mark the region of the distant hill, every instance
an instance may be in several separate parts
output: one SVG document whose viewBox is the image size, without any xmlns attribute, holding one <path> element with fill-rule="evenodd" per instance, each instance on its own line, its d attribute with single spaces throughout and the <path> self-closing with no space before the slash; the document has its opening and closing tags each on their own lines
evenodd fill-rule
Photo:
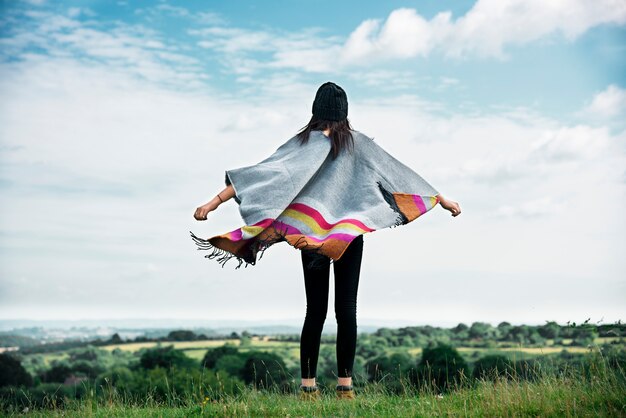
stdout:
<svg viewBox="0 0 626 418">
<path fill-rule="evenodd" d="M 225 336 L 235 333 L 239 334 L 245 331 L 251 334 L 266 335 L 292 335 L 301 333 L 304 318 L 279 320 L 259 321 L 230 320 L 226 321 L 208 320 L 160 319 L 149 319 L 132 318 L 128 319 L 78 320 L 0 320 L 0 347 L 29 347 L 43 343 L 51 343 L 67 341 L 89 341 L 98 339 L 106 340 L 115 334 L 126 340 L 139 337 L 154 338 L 166 337 L 171 330 L 186 329 L 192 331 L 198 335 L 204 335 L 210 338 Z M 382 327 L 398 326 L 404 321 L 366 320 L 359 319 L 358 333 L 373 333 Z M 323 333 L 328 334 L 335 334 L 337 330 L 336 323 L 333 318 L 328 318 Z"/>
</svg>

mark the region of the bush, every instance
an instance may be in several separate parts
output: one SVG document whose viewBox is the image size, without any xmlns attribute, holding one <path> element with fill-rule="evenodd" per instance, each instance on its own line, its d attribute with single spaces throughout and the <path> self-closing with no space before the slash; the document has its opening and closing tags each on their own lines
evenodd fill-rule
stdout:
<svg viewBox="0 0 626 418">
<path fill-rule="evenodd" d="M 95 379 L 95 384 L 96 388 L 104 388 L 113 387 L 122 393 L 132 393 L 134 388 L 134 378 L 144 372 L 143 370 L 135 372 L 132 372 L 129 368 L 121 366 L 123 367 L 116 367 L 101 374 Z"/>
<path fill-rule="evenodd" d="M 27 387 L 32 385 L 32 377 L 24 368 L 21 363 L 21 361 L 11 355 L 3 352 L 0 356 L 0 387 L 9 386 L 23 386 Z"/>
<path fill-rule="evenodd" d="M 481 358 L 474 363 L 474 368 L 472 374 L 472 378 L 478 379 L 495 380 L 497 376 L 506 376 L 513 373 L 513 366 L 510 360 L 504 355 L 495 354 L 493 355 L 488 355 Z"/>
<path fill-rule="evenodd" d="M 285 364 L 282 358 L 272 353 L 253 351 L 247 353 L 247 358 L 242 371 L 242 377 L 247 384 L 253 383 L 255 387 L 266 388 L 276 385 L 283 391 L 288 392 L 291 390 Z"/>
<path fill-rule="evenodd" d="M 102 374 L 97 378 L 95 383 L 97 394 L 107 397 L 115 393 L 139 402 L 149 398 L 161 402 L 167 402 L 173 404 L 183 404 L 190 396 L 200 403 L 206 397 L 212 400 L 219 400 L 226 395 L 234 395 L 238 394 L 243 383 L 240 379 L 229 377 L 225 372 L 217 372 L 201 369 L 178 368 L 174 367 L 167 369 L 159 367 L 148 370 L 140 370 L 133 372 L 126 368 L 120 367 Z"/>
<path fill-rule="evenodd" d="M 420 362 L 418 364 L 414 383 L 419 386 L 423 386 L 430 387 L 439 391 L 448 391 L 454 386 L 459 386 L 465 383 L 464 379 L 469 376 L 469 369 L 467 363 L 454 347 L 444 344 L 440 344 L 435 347 L 428 347 L 424 348 Z"/>
<path fill-rule="evenodd" d="M 75 397 L 75 388 L 71 387 L 67 387 L 61 384 L 53 383 L 44 383 L 36 387 L 25 390 L 14 387 L 5 387 L 0 389 L 0 399 L 4 407 L 11 406 L 21 409 L 25 407 L 34 408 L 56 408 L 63 407 L 66 402 L 66 398 L 70 399 Z"/>
<path fill-rule="evenodd" d="M 217 362 L 222 356 L 231 355 L 235 355 L 239 353 L 238 349 L 236 346 L 229 344 L 224 345 L 213 349 L 208 350 L 205 355 L 201 363 L 202 366 L 209 369 L 215 369 Z"/>
<path fill-rule="evenodd" d="M 223 371 L 227 373 L 232 376 L 242 377 L 242 373 L 247 360 L 246 356 L 242 354 L 232 354 L 220 357 L 217 362 L 214 369 Z"/>
<path fill-rule="evenodd" d="M 532 381 L 536 381 L 540 379 L 543 371 L 542 365 L 540 361 L 536 359 L 521 359 L 513 362 L 513 373 L 516 378 Z"/>
<path fill-rule="evenodd" d="M 95 362 L 90 362 L 83 360 L 79 360 L 72 364 L 71 369 L 74 375 L 86 376 L 92 379 L 99 375 L 106 370 L 101 366 Z"/>
<path fill-rule="evenodd" d="M 407 353 L 395 353 L 390 356 L 382 355 L 365 363 L 369 381 L 375 381 L 389 375 L 398 377 L 401 373 L 404 375 L 408 369 L 412 367 L 412 359 Z"/>
<path fill-rule="evenodd" d="M 389 393 L 402 394 L 406 390 L 404 381 L 410 373 L 415 373 L 414 365 L 410 355 L 403 353 L 395 353 L 390 356 L 382 355 L 372 360 L 368 361 L 364 366 L 370 382 L 374 382 L 381 383 Z"/>
<path fill-rule="evenodd" d="M 40 378 L 42 382 L 47 383 L 64 383 L 65 379 L 72 375 L 72 368 L 68 364 L 62 363 L 56 363 L 49 369 L 40 374 Z"/>
<path fill-rule="evenodd" d="M 175 331 L 171 331 L 166 338 L 169 341 L 193 341 L 198 339 L 198 337 L 193 331 L 187 330 L 177 330 Z"/>
<path fill-rule="evenodd" d="M 176 349 L 171 345 L 164 347 L 159 347 L 145 350 L 141 356 L 140 361 L 140 366 L 145 369 L 153 369 L 157 367 L 166 368 L 178 367 L 179 368 L 195 368 L 197 365 L 195 361 L 187 356 L 181 351 Z"/>
</svg>

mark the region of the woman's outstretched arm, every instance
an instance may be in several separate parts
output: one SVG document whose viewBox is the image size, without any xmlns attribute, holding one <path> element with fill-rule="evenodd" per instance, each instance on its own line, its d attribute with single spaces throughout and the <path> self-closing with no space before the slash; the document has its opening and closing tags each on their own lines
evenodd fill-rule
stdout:
<svg viewBox="0 0 626 418">
<path fill-rule="evenodd" d="M 451 215 L 454 217 L 458 216 L 461 212 L 461 210 L 460 205 L 456 202 L 445 198 L 443 195 L 439 194 L 437 197 L 439 200 L 439 204 L 445 209 L 451 212 Z"/>
<path fill-rule="evenodd" d="M 225 188 L 212 199 L 207 203 L 197 208 L 194 214 L 194 218 L 199 221 L 207 219 L 207 214 L 212 211 L 216 209 L 221 203 L 225 202 L 234 196 L 235 196 L 235 191 L 232 185 L 229 185 Z"/>
</svg>

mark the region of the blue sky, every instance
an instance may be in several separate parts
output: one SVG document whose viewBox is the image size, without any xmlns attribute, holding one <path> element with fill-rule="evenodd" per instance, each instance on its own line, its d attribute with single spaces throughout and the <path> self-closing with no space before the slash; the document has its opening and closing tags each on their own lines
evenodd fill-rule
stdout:
<svg viewBox="0 0 626 418">
<path fill-rule="evenodd" d="M 268 45 L 273 40 L 294 38 L 324 45 L 342 43 L 366 19 L 377 19 L 383 22 L 394 10 L 411 9 L 428 21 L 439 13 L 450 12 L 452 21 L 462 18 L 473 9 L 474 2 L 463 1 L 363 2 L 356 5 L 350 2 L 270 2 L 261 6 L 244 2 L 185 2 L 183 6 L 165 2 L 105 2 L 81 1 L 56 3 L 35 8 L 28 4 L 3 3 L 3 10 L 10 16 L 15 15 L 15 24 L 3 25 L 3 35 L 29 27 L 36 28 L 41 17 L 30 18 L 19 13 L 28 10 L 44 10 L 61 14 L 74 10 L 73 19 L 86 26 L 104 31 L 134 25 L 152 31 L 153 37 L 195 61 L 192 68 L 211 77 L 209 88 L 218 83 L 223 90 L 239 94 L 235 60 L 244 58 L 269 64 L 279 48 Z M 523 42 L 503 36 L 502 57 L 490 55 L 471 55 L 456 59 L 446 56 L 445 46 L 426 55 L 380 62 L 372 57 L 367 62 L 367 71 L 393 71 L 400 74 L 405 84 L 395 88 L 381 80 L 375 91 L 391 95 L 397 94 L 400 87 L 403 92 L 415 92 L 429 100 L 441 102 L 447 110 L 463 105 L 491 112 L 494 107 L 524 106 L 564 119 L 583 106 L 590 97 L 610 84 L 625 85 L 626 66 L 623 42 L 626 36 L 626 30 L 617 16 L 613 19 L 609 17 L 606 24 L 588 24 L 584 31 L 569 39 L 563 28 L 545 28 L 546 35 L 535 40 Z M 237 31 L 250 37 L 265 35 L 269 42 L 236 52 L 222 53 L 198 45 L 208 37 L 199 33 L 208 27 Z M 355 98 L 371 96 L 371 90 L 349 76 L 351 71 L 365 72 L 351 65 L 340 71 L 316 71 L 299 62 L 296 70 L 289 68 L 290 75 L 306 81 L 316 81 L 324 74 L 332 74 L 343 81 Z M 265 77 L 273 72 L 280 75 L 284 66 L 273 71 L 265 69 L 250 72 L 256 76 Z M 222 49 L 234 39 L 222 36 Z M 29 50 L 38 51 L 33 45 Z"/>
<path fill-rule="evenodd" d="M 44 1 L 1 2 L 0 35 L 0 316 L 5 318 L 140 317 L 299 319 L 305 314 L 299 259 L 288 245 L 276 245 L 252 271 L 231 271 L 201 257 L 190 242 L 187 230 L 210 237 L 242 226 L 234 202 L 221 206 L 205 224 L 192 221 L 193 210 L 222 189 L 224 169 L 260 161 L 307 122 L 316 86 L 333 79 L 348 91 L 352 124 L 372 137 L 465 208 L 462 216 L 453 220 L 440 211 L 402 230 L 381 231 L 366 237 L 360 316 L 418 323 L 455 323 L 472 320 L 541 323 L 547 320 L 624 319 L 626 294 L 624 250 L 626 195 L 626 6 L 623 1 L 570 2 L 513 1 L 265 2 L 144 2 Z M 420 243 L 418 256 L 408 252 L 414 241 Z M 380 278 L 395 277 L 391 291 Z M 272 274 L 278 265 L 286 267 L 278 278 Z M 266 300 L 258 301 L 256 295 L 269 289 Z M 375 256 L 398 261 L 382 265 Z"/>
</svg>

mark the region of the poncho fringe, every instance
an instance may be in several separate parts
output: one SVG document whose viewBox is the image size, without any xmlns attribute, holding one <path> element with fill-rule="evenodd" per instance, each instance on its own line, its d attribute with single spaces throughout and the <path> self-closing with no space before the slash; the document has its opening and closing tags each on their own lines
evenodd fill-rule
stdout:
<svg viewBox="0 0 626 418">
<path fill-rule="evenodd" d="M 389 154 L 370 138 L 357 131 L 352 131 L 355 144 L 354 153 L 345 152 L 332 160 L 330 139 L 320 131 L 314 131 L 303 146 L 295 135 L 282 145 L 269 157 L 255 165 L 225 171 L 225 184 L 233 186 L 237 203 L 245 226 L 224 234 L 204 239 L 189 231 L 199 250 L 211 252 L 204 257 L 218 261 L 223 266 L 234 257 L 238 262 L 237 269 L 243 266 L 255 265 L 269 247 L 284 240 L 295 248 L 316 255 L 308 267 L 315 267 L 323 261 L 332 263 L 340 258 L 352 240 L 360 235 L 378 230 L 407 224 L 435 207 L 439 200 L 439 193 L 419 175 Z"/>
</svg>

